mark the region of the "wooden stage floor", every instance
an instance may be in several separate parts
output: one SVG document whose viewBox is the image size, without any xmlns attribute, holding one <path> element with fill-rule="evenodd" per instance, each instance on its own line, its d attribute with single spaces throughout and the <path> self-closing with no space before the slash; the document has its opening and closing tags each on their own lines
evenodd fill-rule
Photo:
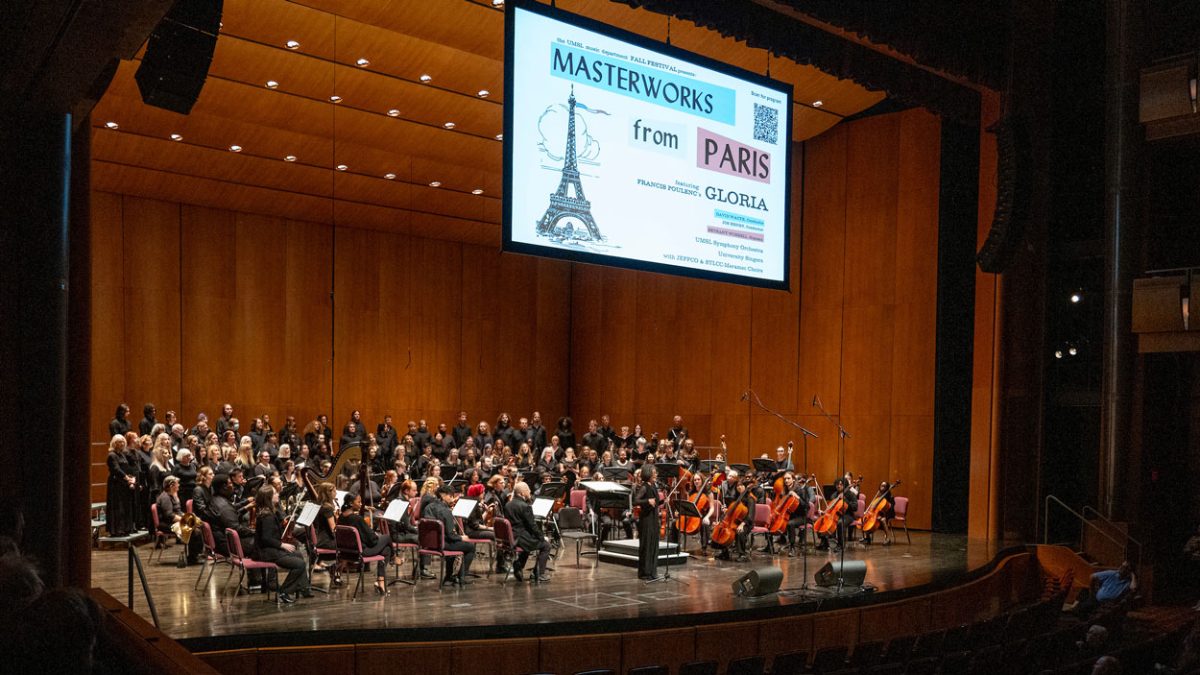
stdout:
<svg viewBox="0 0 1200 675">
<path fill-rule="evenodd" d="M 504 636 L 570 634 L 626 630 L 635 626 L 662 627 L 744 619 L 747 612 L 764 617 L 882 601 L 959 583 L 989 568 L 1002 546 L 961 536 L 913 532 L 911 546 L 902 537 L 895 545 L 849 546 L 845 560 L 865 560 L 871 593 L 849 588 L 840 596 L 827 589 L 800 590 L 804 559 L 756 553 L 749 563 L 724 562 L 696 555 L 685 565 L 671 568 L 673 581 L 645 585 L 636 578 L 636 569 L 596 560 L 595 556 L 583 556 L 577 566 L 572 545 L 552 565 L 552 583 L 536 586 L 481 576 L 461 591 L 447 586 L 442 593 L 431 579 L 414 588 L 397 583 L 386 598 L 374 594 L 369 586 L 352 602 L 354 575 L 347 575 L 347 586 L 279 608 L 260 594 L 218 598 L 228 574 L 226 566 L 219 567 L 207 592 L 192 590 L 199 568 L 176 569 L 178 548 L 167 549 L 162 562 L 146 563 L 146 572 L 163 631 L 195 650 L 314 643 L 432 640 L 468 637 L 475 639 Z M 124 549 L 93 552 L 93 584 L 124 601 L 127 597 L 127 554 Z M 752 568 L 775 565 L 785 573 L 780 593 L 754 599 L 734 597 L 730 584 Z M 808 555 L 808 582 L 818 568 L 838 557 L 822 551 Z M 151 619 L 143 594 L 135 583 L 135 611 Z M 479 557 L 472 569 L 482 574 L 492 560 Z M 313 585 L 326 587 L 328 576 L 317 572 Z M 144 562 L 149 555 L 149 544 L 138 549 Z M 470 631 L 445 631 L 445 627 L 471 627 Z M 329 631 L 318 639 L 311 631 Z"/>
</svg>

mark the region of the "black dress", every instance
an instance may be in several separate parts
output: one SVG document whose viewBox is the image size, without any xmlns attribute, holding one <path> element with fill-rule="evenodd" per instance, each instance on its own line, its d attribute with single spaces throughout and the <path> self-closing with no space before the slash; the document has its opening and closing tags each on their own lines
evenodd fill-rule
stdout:
<svg viewBox="0 0 1200 675">
<path fill-rule="evenodd" d="M 640 507 L 640 515 L 638 521 L 639 551 L 639 578 L 651 578 L 657 576 L 657 563 L 660 528 L 659 518 L 657 506 L 650 506 L 649 500 L 654 499 L 657 505 L 657 489 L 653 486 L 643 484 L 638 487 L 634 497 L 634 505 Z"/>
<path fill-rule="evenodd" d="M 134 507 L 135 491 L 130 488 L 126 480 L 127 475 L 136 475 L 131 469 L 127 455 L 124 453 L 109 451 L 107 459 L 108 474 L 107 487 L 106 528 L 110 536 L 126 536 L 134 531 Z"/>
</svg>

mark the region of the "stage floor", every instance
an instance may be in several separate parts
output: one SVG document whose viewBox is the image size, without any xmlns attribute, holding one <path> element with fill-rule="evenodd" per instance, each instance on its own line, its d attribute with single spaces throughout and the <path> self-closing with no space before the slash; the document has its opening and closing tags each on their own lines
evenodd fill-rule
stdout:
<svg viewBox="0 0 1200 675">
<path fill-rule="evenodd" d="M 234 648 L 254 643 L 260 646 L 312 643 L 312 631 L 348 632 L 322 638 L 331 642 L 348 637 L 354 642 L 433 640 L 461 637 L 464 633 L 439 630 L 448 627 L 473 627 L 469 634 L 474 639 L 522 634 L 546 635 L 628 630 L 636 624 L 654 627 L 737 620 L 749 612 L 761 617 L 894 599 L 909 594 L 954 585 L 982 572 L 994 560 L 1002 546 L 961 536 L 913 532 L 911 546 L 901 537 L 896 545 L 849 546 L 845 560 L 863 560 L 867 566 L 866 585 L 875 587 L 873 593 L 847 588 L 840 596 L 828 588 L 801 592 L 805 559 L 756 553 L 748 563 L 725 562 L 696 555 L 685 565 L 671 568 L 672 581 L 645 585 L 636 578 L 636 569 L 583 556 L 576 566 L 573 544 L 560 554 L 549 584 L 536 586 L 481 576 L 465 588 L 440 591 L 431 579 L 414 588 L 397 583 L 388 597 L 377 596 L 369 586 L 351 602 L 355 577 L 348 574 L 346 586 L 280 608 L 260 594 L 229 597 L 221 604 L 217 593 L 225 589 L 228 568 L 219 567 L 207 592 L 193 590 L 199 567 L 175 568 L 179 548 L 169 548 L 160 560 L 144 565 L 163 631 L 194 649 Z M 127 554 L 124 549 L 93 552 L 93 583 L 124 602 L 127 598 Z M 780 593 L 760 598 L 734 597 L 730 584 L 752 568 L 775 565 L 785 573 Z M 816 551 L 807 558 L 809 586 L 816 570 L 838 556 Z M 135 584 L 134 610 L 149 620 L 151 616 L 139 586 Z M 482 574 L 492 560 L 480 557 L 472 569 Z M 327 574 L 316 573 L 313 585 L 327 587 Z M 151 547 L 144 544 L 138 551 L 145 563 Z"/>
</svg>

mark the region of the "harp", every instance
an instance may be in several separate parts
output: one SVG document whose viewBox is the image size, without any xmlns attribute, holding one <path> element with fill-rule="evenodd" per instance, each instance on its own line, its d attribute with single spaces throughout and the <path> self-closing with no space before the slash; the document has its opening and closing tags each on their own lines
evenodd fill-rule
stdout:
<svg viewBox="0 0 1200 675">
<path fill-rule="evenodd" d="M 309 498 L 316 498 L 316 486 L 323 482 L 331 481 L 343 472 L 346 466 L 351 462 L 360 463 L 362 459 L 362 449 L 359 444 L 354 443 L 340 449 L 335 457 L 328 473 L 323 473 L 317 468 L 306 466 L 302 470 L 303 479 Z"/>
</svg>

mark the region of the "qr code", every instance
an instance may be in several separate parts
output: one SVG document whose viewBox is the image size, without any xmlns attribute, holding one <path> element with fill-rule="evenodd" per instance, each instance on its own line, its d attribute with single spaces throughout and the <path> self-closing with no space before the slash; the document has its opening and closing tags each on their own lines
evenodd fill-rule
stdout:
<svg viewBox="0 0 1200 675">
<path fill-rule="evenodd" d="M 773 144 L 777 143 L 778 125 L 778 110 L 773 108 L 755 103 L 754 106 L 754 128 L 753 135 L 755 140 Z"/>
</svg>

